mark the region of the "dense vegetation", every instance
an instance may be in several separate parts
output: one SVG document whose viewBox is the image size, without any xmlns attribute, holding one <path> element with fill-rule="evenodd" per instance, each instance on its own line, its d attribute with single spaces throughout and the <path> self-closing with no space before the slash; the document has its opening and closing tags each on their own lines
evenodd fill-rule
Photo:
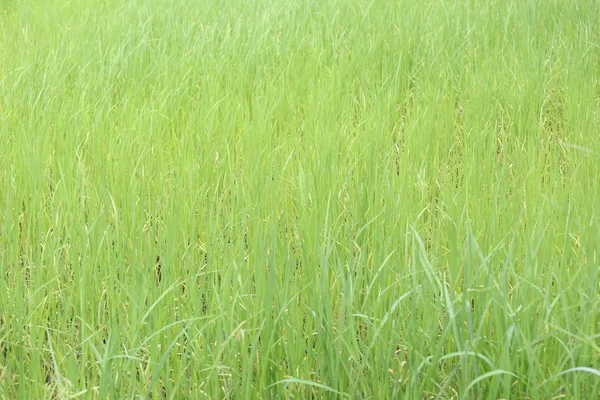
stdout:
<svg viewBox="0 0 600 400">
<path fill-rule="evenodd" d="M 298 398 L 574 398 L 600 398 L 600 5 L 599 1 L 521 0 L 331 0 L 99 0 L 45 1 L 3 0 L 0 4 L 0 396 L 4 398 Z"/>
</svg>

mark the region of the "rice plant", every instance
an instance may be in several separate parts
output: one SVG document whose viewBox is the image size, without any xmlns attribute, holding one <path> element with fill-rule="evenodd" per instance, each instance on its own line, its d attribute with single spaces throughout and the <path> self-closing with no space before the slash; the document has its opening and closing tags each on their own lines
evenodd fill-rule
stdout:
<svg viewBox="0 0 600 400">
<path fill-rule="evenodd" d="M 1 0 L 0 5 L 0 397 L 10 399 L 133 398 L 152 399 L 338 399 L 592 399 L 600 397 L 600 3 L 595 0 L 393 0 Z"/>
</svg>

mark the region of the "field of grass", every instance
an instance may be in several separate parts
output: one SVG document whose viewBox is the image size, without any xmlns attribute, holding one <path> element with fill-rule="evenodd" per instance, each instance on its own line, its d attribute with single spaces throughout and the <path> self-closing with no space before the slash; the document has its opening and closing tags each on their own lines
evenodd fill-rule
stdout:
<svg viewBox="0 0 600 400">
<path fill-rule="evenodd" d="M 10 399 L 90 398 L 369 399 L 592 399 L 600 397 L 600 3 L 596 0 L 332 0 L 1 0 L 0 5 L 0 397 Z"/>
</svg>

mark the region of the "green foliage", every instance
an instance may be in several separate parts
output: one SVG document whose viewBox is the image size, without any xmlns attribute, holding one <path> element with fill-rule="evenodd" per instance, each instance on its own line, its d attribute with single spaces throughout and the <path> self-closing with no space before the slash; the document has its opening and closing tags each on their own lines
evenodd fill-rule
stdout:
<svg viewBox="0 0 600 400">
<path fill-rule="evenodd" d="M 600 302 L 598 273 L 600 252 L 600 5 L 597 1 L 473 0 L 360 0 L 340 1 L 49 0 L 5 2 L 0 10 L 0 398 L 381 398 L 533 398 L 598 398 L 600 394 Z"/>
</svg>

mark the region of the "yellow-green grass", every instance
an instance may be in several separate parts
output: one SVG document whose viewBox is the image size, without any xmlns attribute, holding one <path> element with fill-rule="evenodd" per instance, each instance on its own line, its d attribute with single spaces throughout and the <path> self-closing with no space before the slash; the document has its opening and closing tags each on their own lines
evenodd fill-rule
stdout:
<svg viewBox="0 0 600 400">
<path fill-rule="evenodd" d="M 600 397 L 600 5 L 599 1 L 523 0 L 203 0 L 4 0 L 0 2 L 0 398 L 215 398 L 250 399 L 289 398 L 592 399 Z"/>
</svg>

